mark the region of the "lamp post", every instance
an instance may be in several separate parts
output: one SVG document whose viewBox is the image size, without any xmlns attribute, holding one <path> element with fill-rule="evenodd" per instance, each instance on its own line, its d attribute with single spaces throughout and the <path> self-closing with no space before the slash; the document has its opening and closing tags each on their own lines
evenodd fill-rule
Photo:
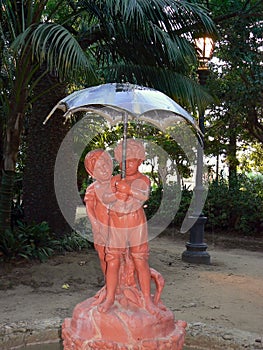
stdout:
<svg viewBox="0 0 263 350">
<path fill-rule="evenodd" d="M 197 162 L 196 181 L 194 190 L 195 202 L 194 211 L 189 219 L 193 220 L 194 223 L 190 230 L 189 242 L 186 243 L 186 249 L 182 255 L 182 260 L 191 263 L 206 264 L 210 264 L 210 254 L 206 251 L 207 245 L 204 241 L 204 226 L 207 220 L 207 219 L 200 210 L 202 208 L 204 191 L 203 182 L 203 146 L 198 142 L 197 151 Z M 212 38 L 208 37 L 201 37 L 195 40 L 195 43 L 199 60 L 199 66 L 197 71 L 200 85 L 204 86 L 205 85 L 209 74 L 208 63 L 212 56 L 214 45 Z M 204 136 L 204 119 L 205 109 L 199 111 L 199 119 L 198 117 L 199 128 Z"/>
</svg>

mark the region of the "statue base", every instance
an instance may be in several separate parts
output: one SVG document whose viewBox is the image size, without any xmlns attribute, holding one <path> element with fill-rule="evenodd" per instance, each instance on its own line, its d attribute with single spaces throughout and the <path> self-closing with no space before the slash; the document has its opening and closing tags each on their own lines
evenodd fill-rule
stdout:
<svg viewBox="0 0 263 350">
<path fill-rule="evenodd" d="M 72 318 L 65 319 L 62 328 L 62 334 L 64 350 L 149 350 L 182 350 L 184 342 L 186 323 L 185 321 L 179 321 L 175 322 L 173 313 L 169 310 L 159 301 L 157 307 L 158 311 L 153 314 L 149 312 L 144 308 L 138 307 L 137 303 L 131 299 L 116 300 L 114 304 L 106 313 L 99 312 L 97 308 L 98 300 L 95 296 L 84 301 L 76 306 L 73 312 Z M 126 295 L 132 294 L 130 290 L 126 290 Z"/>
</svg>

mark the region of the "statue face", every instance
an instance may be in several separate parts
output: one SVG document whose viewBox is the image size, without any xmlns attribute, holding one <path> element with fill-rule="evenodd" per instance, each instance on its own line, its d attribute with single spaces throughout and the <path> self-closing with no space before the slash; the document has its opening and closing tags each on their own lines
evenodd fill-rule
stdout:
<svg viewBox="0 0 263 350">
<path fill-rule="evenodd" d="M 135 175 L 138 171 L 138 167 L 139 167 L 142 161 L 140 159 L 134 158 L 128 158 L 126 161 L 126 175 L 129 176 Z M 122 163 L 121 166 L 120 164 L 121 168 L 122 168 Z"/>
<path fill-rule="evenodd" d="M 111 161 L 107 156 L 103 155 L 101 155 L 97 160 L 94 167 L 93 176 L 96 179 L 100 181 L 109 181 L 111 177 L 112 173 L 112 165 Z"/>
</svg>

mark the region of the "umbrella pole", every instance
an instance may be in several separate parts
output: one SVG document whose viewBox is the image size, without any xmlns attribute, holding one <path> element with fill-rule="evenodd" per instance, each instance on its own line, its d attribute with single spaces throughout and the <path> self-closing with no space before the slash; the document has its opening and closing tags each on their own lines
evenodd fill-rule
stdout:
<svg viewBox="0 0 263 350">
<path fill-rule="evenodd" d="M 128 119 L 128 114 L 126 111 L 124 114 L 124 121 L 123 119 L 124 125 L 123 136 L 122 153 L 122 164 L 121 177 L 123 180 L 126 176 L 126 162 L 127 144 L 127 137 Z"/>
</svg>

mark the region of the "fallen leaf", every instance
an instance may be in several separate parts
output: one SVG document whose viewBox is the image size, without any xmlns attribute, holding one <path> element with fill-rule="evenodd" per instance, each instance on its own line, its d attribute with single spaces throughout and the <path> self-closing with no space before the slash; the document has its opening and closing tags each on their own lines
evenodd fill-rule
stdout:
<svg viewBox="0 0 263 350">
<path fill-rule="evenodd" d="M 62 289 L 66 289 L 66 290 L 70 288 L 69 284 L 66 283 L 62 285 Z"/>
</svg>

